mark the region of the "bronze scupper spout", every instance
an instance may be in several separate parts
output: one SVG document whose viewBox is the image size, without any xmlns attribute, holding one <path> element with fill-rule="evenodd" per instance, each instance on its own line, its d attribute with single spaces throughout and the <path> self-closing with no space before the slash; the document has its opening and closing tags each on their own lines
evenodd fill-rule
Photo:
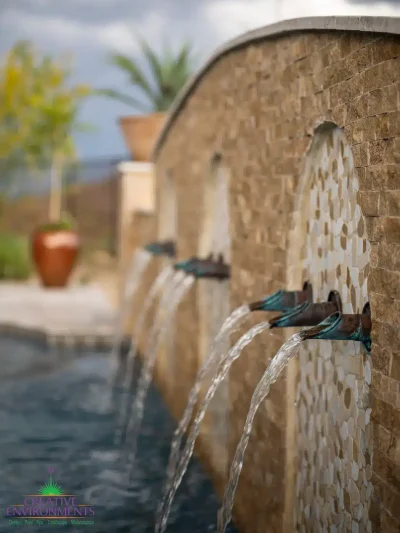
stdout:
<svg viewBox="0 0 400 533">
<path fill-rule="evenodd" d="M 280 290 L 261 300 L 251 303 L 249 307 L 251 311 L 269 311 L 286 312 L 296 307 L 300 304 L 307 302 L 312 303 L 313 299 L 313 293 L 311 284 L 309 282 L 305 282 L 301 291 L 288 291 Z"/>
<path fill-rule="evenodd" d="M 362 343 L 367 353 L 371 353 L 371 329 L 372 325 L 370 311 L 370 306 L 368 302 L 364 307 L 361 314 L 343 314 L 337 311 L 325 319 L 319 324 L 311 328 L 300 333 L 303 340 L 350 340 L 357 341 Z"/>
<path fill-rule="evenodd" d="M 156 256 L 166 256 L 171 258 L 176 256 L 176 247 L 175 242 L 171 240 L 165 241 L 158 241 L 150 243 L 145 246 L 145 250 Z"/>
<path fill-rule="evenodd" d="M 230 278 L 230 266 L 224 262 L 222 255 L 219 256 L 216 262 L 211 254 L 206 259 L 202 259 L 197 257 L 193 257 L 187 260 L 182 261 L 175 264 L 174 267 L 177 270 L 182 270 L 196 278 L 203 278 L 224 280 Z"/>
<path fill-rule="evenodd" d="M 334 313 L 343 311 L 342 310 L 341 300 L 338 291 L 330 291 L 327 302 L 317 303 L 305 302 L 301 304 L 281 315 L 270 320 L 270 328 L 281 327 L 292 327 L 315 326 Z"/>
</svg>

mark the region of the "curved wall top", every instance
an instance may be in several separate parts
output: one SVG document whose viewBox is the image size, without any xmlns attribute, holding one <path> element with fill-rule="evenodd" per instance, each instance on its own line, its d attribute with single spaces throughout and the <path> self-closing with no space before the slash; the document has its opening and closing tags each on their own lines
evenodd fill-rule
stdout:
<svg viewBox="0 0 400 533">
<path fill-rule="evenodd" d="M 248 32 L 229 41 L 219 48 L 188 82 L 183 88 L 173 105 L 153 150 L 152 159 L 156 160 L 174 121 L 178 116 L 185 103 L 197 86 L 213 65 L 225 55 L 234 50 L 258 41 L 270 38 L 275 38 L 289 33 L 305 31 L 344 31 L 382 33 L 400 35 L 400 17 L 342 17 L 330 16 L 328 17 L 310 17 L 293 19 L 262 27 Z"/>
</svg>

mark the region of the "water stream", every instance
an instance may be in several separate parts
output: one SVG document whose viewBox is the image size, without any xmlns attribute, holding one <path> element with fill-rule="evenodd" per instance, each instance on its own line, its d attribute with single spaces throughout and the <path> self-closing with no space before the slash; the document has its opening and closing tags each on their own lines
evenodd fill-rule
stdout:
<svg viewBox="0 0 400 533">
<path fill-rule="evenodd" d="M 230 334 L 237 330 L 240 326 L 250 315 L 250 309 L 246 304 L 234 310 L 228 318 L 224 322 L 218 334 L 212 343 L 211 348 L 196 377 L 194 385 L 189 394 L 188 401 L 183 415 L 174 434 L 172 441 L 167 473 L 166 491 L 167 490 L 175 473 L 176 468 L 181 446 L 182 440 L 188 428 L 195 405 L 196 405 L 199 393 L 210 370 L 215 364 L 219 363 L 218 357 L 221 357 L 221 350 L 225 348 L 225 344 Z"/>
<path fill-rule="evenodd" d="M 139 342 L 146 317 L 148 312 L 151 308 L 156 299 L 164 290 L 174 274 L 173 268 L 169 265 L 162 270 L 157 277 L 151 287 L 136 322 L 132 339 L 130 350 L 127 356 L 127 364 L 125 378 L 122 383 L 123 389 L 120 399 L 120 403 L 116 409 L 118 420 L 114 441 L 116 447 L 122 443 L 125 429 L 131 414 L 133 399 L 134 379 L 135 381 L 134 371 L 135 363 Z"/>
<path fill-rule="evenodd" d="M 122 304 L 119 312 L 116 318 L 116 325 L 111 352 L 110 356 L 114 369 L 114 386 L 118 386 L 124 374 L 124 369 L 119 356 L 119 352 L 124 336 L 124 332 L 125 322 L 130 313 L 132 302 L 139 286 L 142 276 L 152 257 L 150 253 L 143 249 L 138 248 L 134 253 L 128 270 L 123 289 Z"/>
<path fill-rule="evenodd" d="M 156 313 L 147 340 L 147 347 L 143 355 L 144 359 L 148 357 L 149 350 L 150 346 L 154 345 L 159 330 L 166 315 L 166 311 L 170 308 L 171 299 L 179 286 L 187 276 L 183 271 L 175 272 L 169 284 L 165 289 L 158 304 Z M 126 429 L 125 442 L 128 434 L 132 433 L 135 422 L 135 413 L 133 409 L 134 402 L 132 398 L 132 402 L 129 406 L 129 415 L 127 419 L 125 429 Z M 113 453 L 119 455 L 121 459 L 125 456 L 118 453 L 120 452 L 119 447 Z M 142 366 L 141 372 L 144 373 L 144 367 Z"/>
<path fill-rule="evenodd" d="M 278 378 L 291 359 L 297 355 L 302 341 L 300 334 L 294 334 L 279 350 L 264 373 L 253 394 L 243 433 L 237 448 L 235 454 L 231 467 L 229 480 L 225 492 L 222 506 L 218 513 L 218 533 L 225 533 L 227 527 L 231 519 L 234 498 L 243 464 L 245 452 L 249 441 L 255 415 L 260 405 L 269 393 L 271 386 Z"/>
<path fill-rule="evenodd" d="M 143 418 L 146 398 L 149 387 L 151 383 L 157 356 L 161 341 L 171 324 L 178 306 L 183 298 L 192 286 L 195 280 L 192 276 L 187 276 L 184 274 L 184 279 L 176 285 L 173 283 L 173 291 L 166 291 L 168 305 L 163 313 L 162 305 L 160 308 L 160 312 L 152 329 L 144 358 L 143 367 L 138 384 L 137 392 L 132 410 L 132 415 L 127 432 L 127 443 L 129 443 L 130 449 L 128 457 L 128 476 L 132 472 L 136 454 L 138 436 Z M 181 278 L 177 276 L 183 273 L 179 272 L 174 277 L 174 281 Z"/>
<path fill-rule="evenodd" d="M 187 469 L 194 450 L 195 442 L 200 430 L 200 426 L 209 405 L 218 387 L 228 373 L 234 361 L 239 358 L 244 348 L 259 334 L 269 328 L 269 322 L 261 322 L 252 328 L 242 336 L 228 354 L 223 357 L 219 363 L 217 371 L 205 396 L 201 403 L 184 447 L 179 459 L 176 459 L 176 470 L 175 475 L 168 480 L 168 485 L 163 492 L 164 495 L 157 514 L 156 522 L 155 533 L 164 533 L 167 525 L 168 518 L 175 494 L 180 484 Z"/>
</svg>

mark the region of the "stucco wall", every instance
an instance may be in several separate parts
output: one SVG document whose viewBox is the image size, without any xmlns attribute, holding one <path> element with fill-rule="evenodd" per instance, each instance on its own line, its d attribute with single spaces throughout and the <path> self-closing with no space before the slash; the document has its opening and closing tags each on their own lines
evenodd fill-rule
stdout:
<svg viewBox="0 0 400 533">
<path fill-rule="evenodd" d="M 347 524 L 345 531 L 367 531 L 369 519 L 374 532 L 396 533 L 400 526 L 400 350 L 399 326 L 400 292 L 400 110 L 399 89 L 400 73 L 400 38 L 369 33 L 319 31 L 298 33 L 264 39 L 226 54 L 212 66 L 188 98 L 170 126 L 157 155 L 158 194 L 162 189 L 161 181 L 167 170 L 173 173 L 177 196 L 178 258 L 186 258 L 197 253 L 204 207 L 205 178 L 215 153 L 220 153 L 230 176 L 229 207 L 231 222 L 231 308 L 287 286 L 293 279 L 293 266 L 302 278 L 303 264 L 289 264 L 290 231 L 307 153 L 317 127 L 324 122 L 331 122 L 342 128 L 353 157 L 359 190 L 354 213 L 360 209 L 364 217 L 370 252 L 368 297 L 371 304 L 373 327 L 371 406 L 373 460 L 370 480 L 374 490 L 369 502 L 368 520 Z M 297 373 L 290 371 L 278 381 L 257 415 L 236 496 L 235 517 L 241 530 L 250 533 L 293 531 L 293 509 L 300 502 L 292 482 L 300 469 L 295 457 L 301 457 L 301 446 L 292 429 L 297 425 L 294 404 L 297 387 Z M 231 371 L 229 381 L 230 411 L 228 457 L 232 457 L 241 433 L 252 393 L 267 364 L 288 333 L 260 336 L 249 346 Z M 177 415 L 182 411 L 202 354 L 199 341 L 198 306 L 194 290 L 178 313 L 175 348 L 179 364 L 175 381 L 180 384 L 171 406 Z M 330 240 L 321 241 L 322 257 L 328 252 Z M 329 208 L 339 201 L 331 195 Z M 306 527 L 306 520 L 300 518 L 301 527 Z"/>
<path fill-rule="evenodd" d="M 132 253 L 137 249 L 142 247 L 148 243 L 154 241 L 157 235 L 156 220 L 154 213 L 142 212 L 132 212 L 130 218 L 130 228 L 127 224 L 124 228 L 120 228 L 119 272 L 120 274 L 119 278 L 120 282 L 119 293 L 120 302 L 123 294 L 123 284 L 126 279 L 132 259 Z M 157 261 L 152 260 L 143 273 L 140 284 L 134 297 L 131 308 L 131 312 L 126 321 L 125 326 L 126 335 L 132 335 L 144 300 L 147 294 L 148 290 L 155 278 L 159 269 L 159 265 Z M 146 333 L 151 325 L 152 316 L 148 316 L 145 330 L 142 334 L 142 338 L 138 340 L 140 351 L 145 348 L 145 344 Z"/>
</svg>

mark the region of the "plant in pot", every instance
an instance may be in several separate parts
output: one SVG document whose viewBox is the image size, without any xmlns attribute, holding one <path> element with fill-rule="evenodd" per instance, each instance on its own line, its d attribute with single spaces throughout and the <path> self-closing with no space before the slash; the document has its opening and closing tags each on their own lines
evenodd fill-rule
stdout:
<svg viewBox="0 0 400 533">
<path fill-rule="evenodd" d="M 65 163 L 75 158 L 74 133 L 88 128 L 77 121 L 80 104 L 92 93 L 87 85 L 70 85 L 71 68 L 64 61 L 41 55 L 29 42 L 19 42 L 11 49 L 2 67 L 4 80 L 0 84 L 0 91 L 9 96 L 6 121 L 2 123 L 2 132 L 5 138 L 9 136 L 17 141 L 8 154 L 10 160 L 15 160 L 20 168 L 26 167 L 28 176 L 36 171 L 50 168 L 49 215 L 49 222 L 35 230 L 32 237 L 32 249 L 33 261 L 43 285 L 47 287 L 64 287 L 67 283 L 77 258 L 79 247 L 79 239 L 72 222 L 68 216 L 62 216 L 62 176 Z"/>
<path fill-rule="evenodd" d="M 132 87 L 142 93 L 143 100 L 134 96 L 128 95 L 114 89 L 101 89 L 95 92 L 101 95 L 115 99 L 145 113 L 144 114 L 124 116 L 118 120 L 127 146 L 130 151 L 132 158 L 136 161 L 149 161 L 156 140 L 164 124 L 167 112 L 180 91 L 191 76 L 193 71 L 192 49 L 189 44 L 185 44 L 175 53 L 168 47 L 164 48 L 163 55 L 158 55 L 144 39 L 138 38 L 141 53 L 151 76 L 146 76 L 146 66 L 142 68 L 140 62 L 126 55 L 119 53 L 111 54 L 110 63 L 120 69 L 127 75 Z"/>
<path fill-rule="evenodd" d="M 65 287 L 69 279 L 77 260 L 80 247 L 80 242 L 75 225 L 68 214 L 62 214 L 63 171 L 66 160 L 70 161 L 75 158 L 75 151 L 71 133 L 76 129 L 77 102 L 81 100 L 82 96 L 68 93 L 68 97 L 62 92 L 59 102 L 53 101 L 52 105 L 48 110 L 47 120 L 42 121 L 46 132 L 51 131 L 53 135 L 49 144 L 51 165 L 50 175 L 49 208 L 49 222 L 41 226 L 34 232 L 32 246 L 33 260 L 43 285 L 47 287 Z M 84 93 L 84 89 L 80 89 L 80 93 Z"/>
<path fill-rule="evenodd" d="M 79 238 L 72 219 L 65 215 L 55 222 L 49 222 L 38 227 L 35 231 L 32 238 L 32 253 L 35 266 L 42 283 L 46 287 L 61 288 L 66 286 L 77 260 L 80 246 Z"/>
</svg>

